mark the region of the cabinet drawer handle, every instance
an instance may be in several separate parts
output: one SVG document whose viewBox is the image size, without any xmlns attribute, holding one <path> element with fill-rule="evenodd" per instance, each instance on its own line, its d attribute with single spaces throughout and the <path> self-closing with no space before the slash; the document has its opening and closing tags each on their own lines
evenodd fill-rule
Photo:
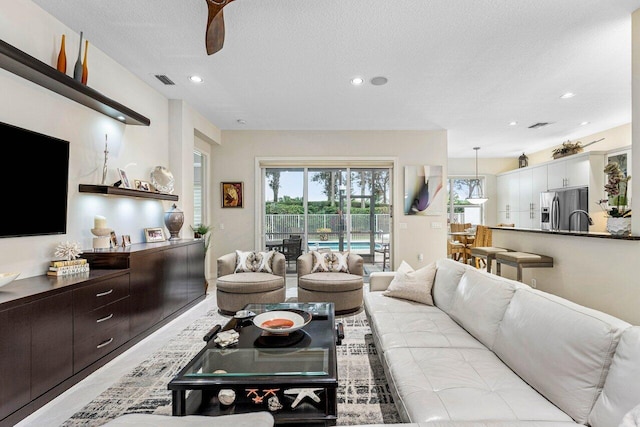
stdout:
<svg viewBox="0 0 640 427">
<path fill-rule="evenodd" d="M 95 347 L 98 349 L 102 348 L 112 343 L 114 339 L 113 337 Z"/>
<path fill-rule="evenodd" d="M 113 291 L 113 289 L 110 289 L 110 290 L 96 294 L 96 297 L 100 297 L 108 295 L 112 293 Z"/>
<path fill-rule="evenodd" d="M 112 312 L 111 314 L 103 318 L 99 319 L 96 320 L 96 323 L 100 323 L 110 319 L 115 315 Z"/>
</svg>

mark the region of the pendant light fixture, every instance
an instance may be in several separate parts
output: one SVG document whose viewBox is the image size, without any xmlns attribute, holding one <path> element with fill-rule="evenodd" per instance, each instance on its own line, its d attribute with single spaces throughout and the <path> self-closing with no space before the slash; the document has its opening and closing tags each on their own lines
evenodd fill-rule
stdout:
<svg viewBox="0 0 640 427">
<path fill-rule="evenodd" d="M 484 203 L 489 199 L 484 196 L 480 179 L 478 177 L 478 151 L 481 147 L 474 147 L 475 153 L 476 151 L 475 158 L 476 163 L 475 166 L 475 179 L 471 180 L 473 186 L 473 190 L 469 198 L 466 199 L 470 204 L 479 205 Z"/>
</svg>

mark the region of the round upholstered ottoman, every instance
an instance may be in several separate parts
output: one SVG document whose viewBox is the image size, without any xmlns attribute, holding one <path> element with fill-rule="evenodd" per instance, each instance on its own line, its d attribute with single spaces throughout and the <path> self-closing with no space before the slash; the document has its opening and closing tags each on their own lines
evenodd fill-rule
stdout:
<svg viewBox="0 0 640 427">
<path fill-rule="evenodd" d="M 361 307 L 363 299 L 363 276 L 340 272 L 318 272 L 305 275 L 298 278 L 298 302 L 333 302 L 336 314 L 342 314 L 356 311 Z"/>
<path fill-rule="evenodd" d="M 286 297 L 286 289 L 285 282 L 283 277 L 272 274 L 260 272 L 243 272 L 241 273 L 234 273 L 219 277 L 216 282 L 217 305 L 220 311 L 224 314 L 233 314 L 249 303 L 280 303 L 285 301 Z"/>
</svg>

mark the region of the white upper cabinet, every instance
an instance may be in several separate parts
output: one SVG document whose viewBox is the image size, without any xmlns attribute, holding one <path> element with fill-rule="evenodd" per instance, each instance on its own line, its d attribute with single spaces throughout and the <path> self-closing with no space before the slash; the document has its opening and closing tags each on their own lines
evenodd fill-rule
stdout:
<svg viewBox="0 0 640 427">
<path fill-rule="evenodd" d="M 565 159 L 555 161 L 548 163 L 548 187 L 550 190 L 563 188 L 588 186 L 590 182 L 591 161 L 594 156 L 602 157 L 602 153 L 593 155 L 593 151 L 585 153 L 573 155 Z"/>
</svg>

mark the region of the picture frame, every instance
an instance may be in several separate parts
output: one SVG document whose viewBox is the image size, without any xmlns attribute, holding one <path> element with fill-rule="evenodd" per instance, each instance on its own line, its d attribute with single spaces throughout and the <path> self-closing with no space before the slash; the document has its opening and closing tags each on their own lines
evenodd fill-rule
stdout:
<svg viewBox="0 0 640 427">
<path fill-rule="evenodd" d="M 131 188 L 131 186 L 125 171 L 123 169 L 117 168 L 117 169 L 120 179 L 121 182 L 120 187 L 125 188 Z"/>
<path fill-rule="evenodd" d="M 157 228 L 145 228 L 144 231 L 145 235 L 145 239 L 147 243 L 152 242 L 161 242 L 166 240 L 163 229 L 159 227 L 155 227 Z"/>
<path fill-rule="evenodd" d="M 142 191 L 150 192 L 151 190 L 151 186 L 149 182 L 142 180 L 135 179 L 134 182 L 135 189 Z"/>
<path fill-rule="evenodd" d="M 112 248 L 116 248 L 119 246 L 117 236 L 115 232 L 116 231 L 111 231 L 110 234 L 110 240 L 111 246 Z"/>
<path fill-rule="evenodd" d="M 442 165 L 406 165 L 404 172 L 405 176 L 404 209 L 404 215 L 411 215 L 423 216 L 436 215 L 441 215 L 444 210 L 444 191 L 440 191 L 445 187 L 443 175 L 443 169 Z"/>
<path fill-rule="evenodd" d="M 222 208 L 242 208 L 243 206 L 244 195 L 243 188 L 243 182 L 221 182 L 221 196 Z"/>
<path fill-rule="evenodd" d="M 131 242 L 130 235 L 122 235 L 122 246 L 125 247 L 131 246 Z"/>
</svg>

